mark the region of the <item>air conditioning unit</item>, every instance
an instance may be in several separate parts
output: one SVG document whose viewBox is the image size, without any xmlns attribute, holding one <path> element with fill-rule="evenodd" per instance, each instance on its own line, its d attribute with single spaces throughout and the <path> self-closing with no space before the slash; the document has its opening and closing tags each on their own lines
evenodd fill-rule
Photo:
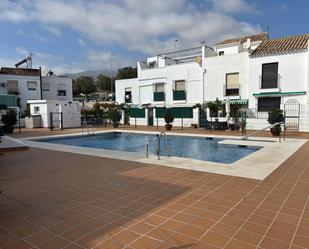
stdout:
<svg viewBox="0 0 309 249">
<path fill-rule="evenodd" d="M 6 82 L 1 82 L 0 85 L 0 87 L 6 87 Z"/>
</svg>

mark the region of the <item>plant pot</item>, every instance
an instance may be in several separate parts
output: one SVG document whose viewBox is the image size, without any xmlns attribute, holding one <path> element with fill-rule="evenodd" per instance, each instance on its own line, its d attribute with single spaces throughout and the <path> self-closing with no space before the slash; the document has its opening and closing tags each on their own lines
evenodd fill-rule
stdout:
<svg viewBox="0 0 309 249">
<path fill-rule="evenodd" d="M 270 128 L 271 134 L 274 136 L 279 136 L 281 131 L 281 128 L 278 124 L 277 126 Z"/>
<path fill-rule="evenodd" d="M 171 130 L 172 128 L 172 124 L 166 124 L 165 126 L 166 130 Z"/>
</svg>

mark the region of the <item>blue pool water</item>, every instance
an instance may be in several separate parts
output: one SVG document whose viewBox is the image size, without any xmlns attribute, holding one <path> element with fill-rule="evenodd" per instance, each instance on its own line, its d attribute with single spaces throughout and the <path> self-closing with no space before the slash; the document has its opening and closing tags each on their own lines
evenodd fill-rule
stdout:
<svg viewBox="0 0 309 249">
<path fill-rule="evenodd" d="M 163 136 L 160 144 L 162 156 L 166 156 L 169 154 L 172 156 L 196 159 L 222 163 L 232 163 L 260 149 L 256 147 L 244 147 L 221 145 L 217 143 L 223 139 L 199 137 L 167 135 L 167 139 Z M 99 134 L 92 136 L 82 136 L 72 137 L 52 138 L 40 140 L 38 141 L 44 142 L 94 148 L 100 148 L 110 150 L 145 153 L 145 141 L 149 140 L 149 151 L 151 154 L 155 154 L 157 146 L 157 139 L 155 134 L 144 134 L 112 132 L 111 133 Z"/>
</svg>

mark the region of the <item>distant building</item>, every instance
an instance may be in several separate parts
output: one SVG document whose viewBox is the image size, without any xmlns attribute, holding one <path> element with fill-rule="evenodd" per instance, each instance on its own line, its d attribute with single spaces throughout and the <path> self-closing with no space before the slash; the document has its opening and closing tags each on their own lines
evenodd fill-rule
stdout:
<svg viewBox="0 0 309 249">
<path fill-rule="evenodd" d="M 72 79 L 68 77 L 52 75 L 46 76 L 41 76 L 41 72 L 40 69 L 22 68 L 16 68 L 2 67 L 0 70 L 0 104 L 5 104 L 11 107 L 17 107 L 19 106 L 22 112 L 25 110 L 28 100 L 40 100 L 42 99 L 51 100 L 72 101 L 73 98 L 72 93 Z"/>
</svg>

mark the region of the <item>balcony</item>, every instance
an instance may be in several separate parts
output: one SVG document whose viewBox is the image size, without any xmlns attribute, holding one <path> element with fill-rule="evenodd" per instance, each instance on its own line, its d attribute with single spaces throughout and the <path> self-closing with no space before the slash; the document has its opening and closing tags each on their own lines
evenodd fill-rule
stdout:
<svg viewBox="0 0 309 249">
<path fill-rule="evenodd" d="M 17 89 L 12 89 L 14 88 L 10 89 L 8 87 L 7 92 L 7 94 L 14 95 L 19 95 L 19 90 Z"/>
<path fill-rule="evenodd" d="M 174 90 L 173 93 L 173 100 L 186 100 L 186 92 L 183 90 Z"/>
<path fill-rule="evenodd" d="M 165 93 L 163 92 L 154 92 L 153 95 L 153 100 L 156 101 L 165 101 Z"/>
<path fill-rule="evenodd" d="M 236 88 L 226 88 L 226 85 L 224 85 L 224 95 L 225 97 L 234 96 L 239 96 L 240 94 L 240 86 L 239 86 Z"/>
</svg>

